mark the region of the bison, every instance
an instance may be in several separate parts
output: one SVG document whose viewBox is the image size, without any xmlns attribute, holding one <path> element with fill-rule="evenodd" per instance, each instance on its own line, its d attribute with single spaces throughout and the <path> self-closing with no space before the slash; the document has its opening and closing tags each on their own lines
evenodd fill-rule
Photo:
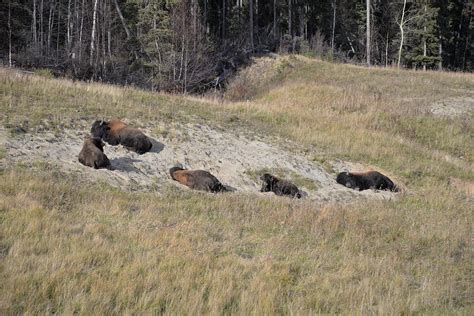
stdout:
<svg viewBox="0 0 474 316">
<path fill-rule="evenodd" d="M 286 195 L 292 197 L 301 198 L 302 196 L 300 191 L 297 186 L 290 182 L 289 181 L 280 179 L 268 173 L 266 173 L 260 177 L 263 182 L 262 189 L 259 191 L 264 192 L 274 192 L 277 196 L 282 196 Z"/>
<path fill-rule="evenodd" d="M 376 171 L 361 172 L 359 173 L 353 172 L 353 173 L 345 171 L 338 174 L 336 179 L 337 183 L 341 184 L 349 188 L 360 191 L 369 189 L 386 190 L 397 192 L 399 191 L 398 187 L 386 176 Z"/>
<path fill-rule="evenodd" d="M 192 189 L 211 192 L 214 193 L 220 192 L 224 192 L 228 191 L 226 187 L 214 176 L 210 173 L 206 171 L 202 170 L 190 170 L 184 169 L 180 167 L 174 167 L 169 170 L 172 179 Z"/>
<path fill-rule="evenodd" d="M 83 147 L 79 154 L 78 159 L 80 163 L 86 166 L 92 167 L 96 169 L 103 168 L 110 168 L 110 162 L 107 156 L 103 152 L 103 148 L 104 144 L 100 138 L 93 137 L 87 136 L 84 141 Z"/>
<path fill-rule="evenodd" d="M 150 140 L 144 133 L 137 129 L 127 127 L 127 124 L 117 119 L 115 119 L 108 122 L 104 121 L 95 121 L 92 126 L 91 133 L 94 137 L 99 137 L 111 145 L 116 145 L 120 144 L 128 149 L 136 152 L 139 154 L 143 154 L 151 150 L 152 146 L 152 142 Z"/>
</svg>

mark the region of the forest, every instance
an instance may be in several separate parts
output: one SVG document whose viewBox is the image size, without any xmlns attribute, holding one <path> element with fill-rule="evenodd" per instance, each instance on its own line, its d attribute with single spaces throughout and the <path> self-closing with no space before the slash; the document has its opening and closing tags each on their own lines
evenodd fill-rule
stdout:
<svg viewBox="0 0 474 316">
<path fill-rule="evenodd" d="M 318 57 L 330 61 L 379 66 L 428 70 L 473 71 L 473 2 L 467 0 L 261 0 L 4 0 L 0 3 L 0 64 L 32 70 L 47 68 L 52 74 L 82 80 L 90 80 L 132 85 L 156 91 L 189 92 L 200 92 L 225 86 L 227 80 L 240 67 L 247 64 L 251 57 L 276 53 L 290 54 L 295 53 Z"/>
</svg>

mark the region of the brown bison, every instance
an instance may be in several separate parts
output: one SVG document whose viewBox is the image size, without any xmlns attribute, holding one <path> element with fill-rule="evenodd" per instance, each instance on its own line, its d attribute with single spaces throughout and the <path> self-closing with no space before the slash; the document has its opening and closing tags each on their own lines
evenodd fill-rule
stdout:
<svg viewBox="0 0 474 316">
<path fill-rule="evenodd" d="M 143 154 L 147 152 L 152 148 L 152 144 L 149 138 L 144 133 L 137 129 L 127 127 L 127 124 L 117 119 L 115 119 L 108 122 L 104 121 L 95 121 L 92 126 L 91 133 L 94 137 L 99 137 L 111 145 L 116 145 L 120 144 L 128 149 L 136 152 L 139 154 Z"/>
<path fill-rule="evenodd" d="M 279 196 L 287 195 L 292 197 L 301 198 L 302 196 L 300 191 L 297 186 L 290 182 L 289 181 L 280 179 L 270 174 L 266 173 L 260 179 L 264 182 L 260 191 L 263 192 L 273 192 Z"/>
<path fill-rule="evenodd" d="M 356 173 L 356 172 L 351 173 L 346 171 L 347 172 L 342 172 L 337 175 L 336 181 L 340 184 L 352 189 L 360 191 L 370 189 L 384 190 L 388 190 L 398 192 L 399 190 L 397 186 L 393 183 L 391 179 L 377 171 L 372 171 Z"/>
<path fill-rule="evenodd" d="M 93 137 L 87 136 L 84 141 L 83 147 L 79 154 L 78 159 L 80 163 L 86 166 L 92 167 L 96 169 L 103 168 L 110 168 L 110 162 L 107 156 L 103 152 L 103 148 L 104 144 L 100 138 Z"/>
<path fill-rule="evenodd" d="M 172 179 L 182 184 L 187 186 L 192 189 L 211 192 L 214 193 L 220 192 L 224 192 L 228 191 L 226 187 L 220 183 L 218 179 L 210 173 L 206 171 L 202 170 L 187 170 L 180 167 L 174 167 L 169 170 Z"/>
</svg>

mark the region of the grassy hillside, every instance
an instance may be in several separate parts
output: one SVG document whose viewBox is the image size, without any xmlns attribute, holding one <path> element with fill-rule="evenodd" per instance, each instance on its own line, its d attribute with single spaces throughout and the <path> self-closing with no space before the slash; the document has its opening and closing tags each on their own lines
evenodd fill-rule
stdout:
<svg viewBox="0 0 474 316">
<path fill-rule="evenodd" d="M 239 75 L 229 88 L 224 100 L 174 96 L 104 85 L 56 80 L 0 69 L 1 123 L 11 137 L 26 137 L 17 131 L 20 127 L 30 133 L 52 131 L 58 135 L 66 128 L 78 128 L 80 119 L 93 120 L 98 117 L 126 117 L 138 127 L 161 122 L 199 122 L 230 130 L 244 130 L 251 134 L 268 134 L 291 139 L 323 165 L 335 159 L 343 159 L 385 170 L 399 179 L 408 189 L 394 200 L 320 204 L 307 200 L 294 201 L 284 198 L 251 196 L 240 194 L 212 195 L 184 190 L 171 190 L 160 197 L 153 192 L 124 192 L 103 182 L 95 183 L 41 161 L 28 165 L 10 163 L 6 149 L 0 148 L 0 309 L 1 314 L 32 313 L 114 313 L 153 312 L 175 314 L 220 313 L 378 313 L 451 312 L 472 313 L 474 308 L 473 181 L 474 128 L 472 113 L 454 117 L 437 116 L 429 113 L 433 104 L 453 100 L 470 102 L 474 96 L 474 76 L 467 74 L 398 71 L 331 64 L 299 57 L 285 57 L 277 60 L 262 59 Z"/>
</svg>

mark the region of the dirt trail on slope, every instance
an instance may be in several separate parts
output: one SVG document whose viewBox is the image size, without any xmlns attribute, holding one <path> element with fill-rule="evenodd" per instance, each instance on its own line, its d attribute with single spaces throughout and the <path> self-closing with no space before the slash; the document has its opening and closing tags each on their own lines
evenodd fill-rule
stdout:
<svg viewBox="0 0 474 316">
<path fill-rule="evenodd" d="M 222 183 L 238 192 L 262 195 L 273 195 L 273 193 L 259 193 L 261 182 L 258 177 L 265 170 L 273 171 L 295 182 L 309 199 L 320 201 L 350 201 L 355 198 L 390 199 L 396 195 L 391 192 L 369 190 L 357 192 L 335 183 L 335 173 L 345 168 L 344 164 L 338 164 L 335 170 L 328 170 L 304 154 L 291 152 L 282 148 L 270 139 L 245 136 L 236 132 L 229 132 L 204 125 L 171 123 L 165 126 L 155 126 L 143 129 L 145 133 L 153 139 L 153 150 L 141 156 L 120 146 L 105 145 L 104 151 L 115 170 L 97 170 L 81 165 L 77 160 L 77 156 L 82 146 L 84 137 L 87 133 L 91 122 L 82 122 L 77 130 L 71 129 L 63 129 L 58 137 L 52 132 L 21 133 L 12 137 L 8 129 L 0 128 L 0 145 L 6 150 L 5 162 L 33 164 L 38 161 L 43 161 L 66 171 L 76 173 L 90 181 L 101 180 L 126 190 L 152 190 L 163 194 L 171 186 L 187 189 L 171 179 L 168 173 L 169 168 L 179 164 L 186 168 L 207 170 L 214 174 Z"/>
</svg>

